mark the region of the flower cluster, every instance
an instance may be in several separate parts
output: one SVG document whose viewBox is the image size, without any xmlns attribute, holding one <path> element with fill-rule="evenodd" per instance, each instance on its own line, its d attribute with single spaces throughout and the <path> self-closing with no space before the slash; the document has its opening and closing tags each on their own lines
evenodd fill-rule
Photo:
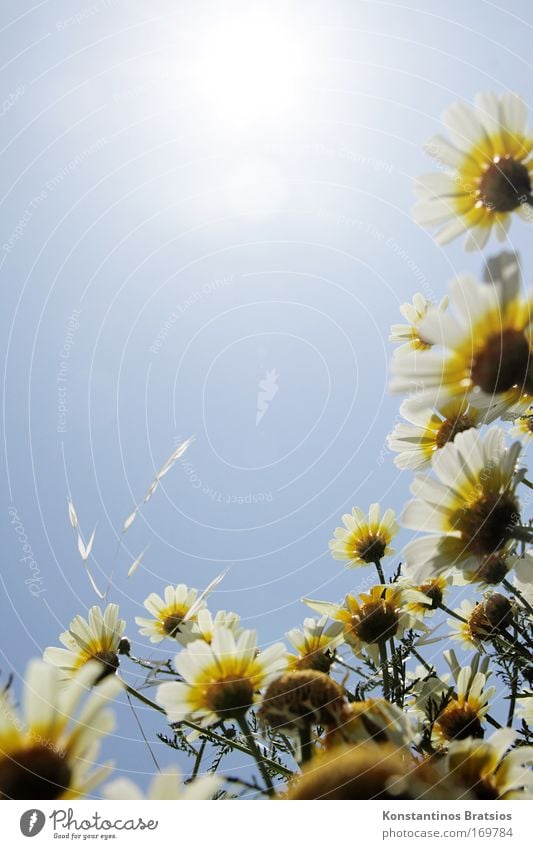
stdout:
<svg viewBox="0 0 533 849">
<path fill-rule="evenodd" d="M 110 772 L 111 764 L 98 764 L 100 740 L 114 728 L 109 702 L 124 693 L 165 717 L 170 736 L 160 736 L 172 751 L 195 759 L 184 780 L 173 763 L 144 790 L 116 774 L 101 791 L 108 798 L 230 798 L 249 791 L 275 799 L 533 799 L 533 556 L 533 523 L 528 511 L 527 445 L 533 434 L 533 294 L 523 291 L 517 255 L 508 252 L 487 261 L 483 282 L 468 274 L 458 275 L 437 305 L 418 292 L 400 309 L 406 323 L 392 326 L 391 390 L 406 396 L 388 442 L 396 467 L 406 473 L 412 497 L 398 516 L 391 507 L 347 505 L 329 546 L 332 559 L 345 564 L 356 586 L 331 601 L 301 599 L 318 615 L 287 631 L 286 640 L 266 645 L 231 611 L 209 609 L 220 575 L 202 592 L 181 583 L 150 592 L 143 605 L 149 616 L 138 616 L 140 656 L 133 648 L 116 603 L 90 607 L 86 618 L 77 614 L 59 638 L 63 647 L 50 647 L 28 668 L 21 714 L 7 689 L 0 696 L 0 796 L 5 799 L 68 799 L 89 794 Z M 433 229 L 440 245 L 468 230 L 467 249 L 482 249 L 493 233 L 503 239 L 514 214 L 529 219 L 532 205 L 533 137 L 528 134 L 525 104 L 517 95 L 480 94 L 473 109 L 461 103 L 444 113 L 448 137 L 436 136 L 427 147 L 441 169 L 417 181 L 416 221 Z M 235 751 L 257 765 L 252 783 L 224 770 L 225 758 Z M 175 451 L 145 495 L 147 501 L 190 441 Z M 134 688 L 125 672 L 126 664 L 145 679 Z M 396 557 L 400 527 L 411 534 Z M 86 561 L 92 545 L 79 540 L 79 550 Z M 425 647 L 447 643 L 438 657 Z M 77 529 L 77 514 L 69 503 L 70 524 Z M 470 653 L 461 663 L 451 645 Z M 123 527 L 126 532 L 140 508 L 136 508 Z M 149 655 L 155 643 L 161 659 Z"/>
</svg>

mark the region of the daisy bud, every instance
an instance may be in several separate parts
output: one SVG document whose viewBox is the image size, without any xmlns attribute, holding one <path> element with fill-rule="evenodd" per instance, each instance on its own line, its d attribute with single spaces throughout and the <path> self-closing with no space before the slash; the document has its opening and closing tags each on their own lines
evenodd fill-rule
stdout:
<svg viewBox="0 0 533 849">
<path fill-rule="evenodd" d="M 345 706 L 343 688 L 323 672 L 309 669 L 291 671 L 271 682 L 267 689 L 258 715 L 273 727 L 291 730 L 317 725 L 330 726 L 338 723 Z"/>
<path fill-rule="evenodd" d="M 352 747 L 336 748 L 325 756 L 305 766 L 301 777 L 290 786 L 288 799 L 313 800 L 377 800 L 408 800 L 437 798 L 442 799 L 457 797 L 457 791 L 451 787 L 451 779 L 443 777 L 429 761 L 417 762 L 389 744 L 362 743 Z"/>
<path fill-rule="evenodd" d="M 513 609 L 510 600 L 499 593 L 495 593 L 486 600 L 483 605 L 485 614 L 489 622 L 497 631 L 504 630 L 513 622 Z"/>
</svg>

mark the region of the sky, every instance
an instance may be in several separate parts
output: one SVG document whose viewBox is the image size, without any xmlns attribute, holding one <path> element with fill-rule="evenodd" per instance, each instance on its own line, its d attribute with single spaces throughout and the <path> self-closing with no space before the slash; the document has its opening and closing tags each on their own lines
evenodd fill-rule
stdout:
<svg viewBox="0 0 533 849">
<path fill-rule="evenodd" d="M 418 291 L 439 301 L 457 271 L 482 272 L 482 256 L 466 254 L 459 241 L 441 250 L 411 219 L 414 177 L 433 169 L 422 145 L 440 126 L 441 111 L 459 98 L 471 102 L 479 90 L 531 92 L 529 3 L 523 2 L 341 2 L 190 2 L 118 0 L 20 2 L 1 4 L 0 341 L 3 368 L 1 673 L 14 672 L 16 690 L 28 660 L 55 644 L 72 617 L 98 602 L 85 573 L 66 511 L 71 497 L 86 539 L 97 528 L 89 569 L 103 588 L 113 571 L 109 600 L 119 604 L 135 654 L 155 658 L 169 655 L 140 638 L 134 620 L 148 594 L 180 581 L 201 589 L 224 569 L 231 567 L 209 606 L 236 610 L 265 647 L 308 615 L 301 596 L 338 600 L 365 578 L 332 560 L 327 544 L 344 511 L 376 501 L 400 511 L 408 496 L 410 476 L 397 470 L 385 441 L 398 415 L 399 399 L 388 394 L 389 326 L 399 320 L 399 306 Z M 121 772 L 144 782 L 154 767 L 128 704 L 122 704 L 118 733 L 103 746 Z M 194 441 L 118 545 L 122 524 L 170 453 L 191 434 Z M 527 262 L 528 224 L 514 222 L 510 241 Z M 166 727 L 150 711 L 137 711 L 150 738 Z M 141 567 L 128 579 L 130 563 L 148 546 Z M 174 753 L 155 743 L 156 756 L 166 765 Z M 128 666 L 128 681 L 141 681 Z"/>
</svg>

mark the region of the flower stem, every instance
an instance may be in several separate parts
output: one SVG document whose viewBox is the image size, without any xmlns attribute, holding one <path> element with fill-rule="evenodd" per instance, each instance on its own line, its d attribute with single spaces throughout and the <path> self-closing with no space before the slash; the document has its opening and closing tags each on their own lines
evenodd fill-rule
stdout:
<svg viewBox="0 0 533 849">
<path fill-rule="evenodd" d="M 310 726 L 306 724 L 299 730 L 301 754 L 301 763 L 303 764 L 308 762 L 311 760 L 313 752 L 310 729 Z"/>
<path fill-rule="evenodd" d="M 375 566 L 378 574 L 379 581 L 381 584 L 385 584 L 385 579 L 383 570 L 381 564 L 380 560 L 373 561 Z"/>
<path fill-rule="evenodd" d="M 467 621 L 466 619 L 455 612 L 453 611 L 441 602 L 439 605 L 440 608 L 450 616 L 464 623 L 468 622 Z"/>
<path fill-rule="evenodd" d="M 205 736 L 213 742 L 228 746 L 250 756 L 255 757 L 253 751 L 236 740 L 230 740 L 218 734 L 209 728 L 205 728 L 187 720 L 181 720 L 179 724 L 198 732 Z M 165 711 L 161 706 L 120 679 L 124 685 L 126 692 L 133 696 L 146 705 L 165 715 Z M 292 777 L 293 771 L 286 767 L 266 757 L 262 757 L 264 763 L 268 764 L 280 774 L 288 778 Z"/>
<path fill-rule="evenodd" d="M 380 657 L 383 679 L 383 692 L 384 698 L 390 701 L 390 679 L 388 666 L 388 662 L 386 642 L 383 639 L 379 644 Z"/>
<path fill-rule="evenodd" d="M 236 716 L 236 721 L 240 728 L 247 742 L 250 751 L 253 757 L 256 762 L 262 777 L 265 783 L 267 792 L 270 798 L 274 796 L 275 792 L 271 777 L 266 766 L 266 760 L 261 753 L 254 738 L 244 712 Z"/>
</svg>

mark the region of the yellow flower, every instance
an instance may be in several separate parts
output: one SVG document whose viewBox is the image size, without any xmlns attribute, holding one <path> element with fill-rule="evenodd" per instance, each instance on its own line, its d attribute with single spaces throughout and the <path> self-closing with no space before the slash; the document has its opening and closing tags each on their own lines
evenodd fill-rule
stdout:
<svg viewBox="0 0 533 849">
<path fill-rule="evenodd" d="M 400 413 L 406 421 L 398 423 L 391 434 L 387 437 L 387 443 L 390 450 L 398 453 L 393 462 L 400 469 L 420 470 L 429 467 L 434 454 L 448 443 L 453 441 L 458 433 L 480 425 L 482 421 L 482 416 L 479 410 L 465 399 L 452 398 L 435 405 L 436 409 L 421 408 L 408 399 L 400 406 Z"/>
<path fill-rule="evenodd" d="M 179 642 L 185 646 L 194 641 L 199 639 L 209 644 L 211 644 L 215 630 L 221 626 L 231 630 L 236 637 L 244 630 L 240 626 L 240 616 L 235 613 L 222 610 L 217 612 L 214 617 L 206 607 L 198 610 L 190 629 L 180 628 Z"/>
<path fill-rule="evenodd" d="M 372 741 L 378 743 L 390 743 L 398 747 L 407 746 L 419 740 L 420 723 L 414 714 L 402 710 L 396 705 L 383 698 L 369 698 L 362 701 L 354 701 L 345 706 L 340 723 L 328 730 L 325 741 L 326 747 L 337 745 L 342 742 L 351 743 L 362 743 Z"/>
<path fill-rule="evenodd" d="M 354 507 L 351 514 L 346 514 L 342 517 L 345 527 L 335 529 L 335 539 L 331 540 L 329 544 L 334 559 L 347 561 L 349 567 L 354 567 L 379 561 L 386 555 L 390 555 L 394 553 L 390 543 L 398 531 L 394 511 L 390 509 L 386 510 L 382 518 L 379 504 L 375 503 L 370 506 L 368 518 L 360 508 Z"/>
<path fill-rule="evenodd" d="M 529 799 L 533 798 L 533 746 L 520 746 L 508 752 L 518 736 L 511 728 L 500 728 L 486 742 L 473 739 L 450 743 L 443 767 L 459 782 L 463 784 L 471 798 L 482 800 L 496 800 Z"/>
<path fill-rule="evenodd" d="M 170 722 L 178 722 L 187 719 L 207 726 L 221 719 L 229 719 L 241 716 L 259 699 L 258 691 L 284 670 L 287 664 L 286 649 L 282 643 L 277 643 L 258 653 L 255 631 L 244 631 L 237 637 L 228 629 L 220 626 L 214 630 L 211 644 L 197 639 L 175 657 L 175 667 L 184 682 L 167 682 L 158 687 L 156 699 L 165 710 Z"/>
<path fill-rule="evenodd" d="M 101 676 L 114 673 L 119 665 L 118 649 L 126 626 L 125 621 L 119 618 L 119 609 L 117 604 L 109 604 L 103 612 L 98 606 L 91 607 L 86 621 L 80 614 L 72 620 L 68 631 L 63 632 L 59 638 L 66 648 L 48 647 L 43 654 L 43 660 L 61 669 L 68 677 L 92 658 L 100 662 L 102 670 Z"/>
<path fill-rule="evenodd" d="M 303 768 L 302 775 L 289 786 L 288 799 L 315 800 L 384 800 L 448 799 L 457 798 L 460 791 L 451 776 L 444 776 L 430 760 L 418 761 L 406 754 L 405 749 L 399 749 L 392 745 L 368 742 L 350 746 L 336 746 L 324 756 L 315 758 Z"/>
<path fill-rule="evenodd" d="M 294 628 L 285 635 L 298 652 L 298 656 L 288 655 L 289 669 L 313 669 L 323 672 L 328 672 L 333 661 L 335 650 L 344 640 L 342 623 L 334 622 L 326 629 L 327 617 L 325 616 L 319 619 L 305 618 L 302 630 Z"/>
<path fill-rule="evenodd" d="M 389 341 L 400 344 L 395 350 L 395 355 L 399 355 L 408 351 L 424 351 L 431 348 L 431 344 L 421 337 L 419 330 L 419 326 L 426 315 L 428 310 L 433 304 L 420 293 L 415 293 L 412 304 L 407 302 L 401 305 L 400 310 L 408 324 L 392 324 Z M 444 299 L 439 305 L 438 310 L 444 310 L 447 305 L 447 299 Z"/>
<path fill-rule="evenodd" d="M 418 591 L 399 584 L 375 585 L 368 593 L 362 593 L 357 597 L 348 594 L 342 607 L 328 602 L 306 599 L 302 599 L 310 608 L 343 624 L 345 641 L 349 644 L 355 654 L 361 656 L 364 650 L 377 664 L 380 657 L 379 645 L 394 637 L 401 638 L 407 629 L 424 627 L 407 608 L 408 603 L 416 601 L 429 603 L 429 599 Z"/>
<path fill-rule="evenodd" d="M 89 690 L 100 675 L 100 665 L 94 661 L 87 662 L 65 686 L 60 686 L 61 674 L 58 669 L 37 659 L 29 664 L 24 687 L 23 710 L 21 715 L 5 690 L 0 696 L 0 799 L 37 800 L 78 798 L 91 791 L 109 772 L 110 764 L 98 765 L 97 760 L 101 738 L 114 729 L 114 717 L 106 703 L 120 691 L 121 685 L 117 677 L 109 677 Z M 77 709 L 88 690 L 90 692 L 76 719 Z"/>
<path fill-rule="evenodd" d="M 443 576 L 438 576 L 434 578 L 429 579 L 418 585 L 414 586 L 404 579 L 399 581 L 399 585 L 416 590 L 424 596 L 424 599 L 418 598 L 406 603 L 406 609 L 414 615 L 423 617 L 433 615 L 442 602 L 451 582 L 449 577 Z"/>
<path fill-rule="evenodd" d="M 438 709 L 432 730 L 432 743 L 436 748 L 444 746 L 452 740 L 462 740 L 471 737 L 480 739 L 484 735 L 483 720 L 489 709 L 489 704 L 496 691 L 494 687 L 486 688 L 488 663 L 487 658 L 480 666 L 478 654 L 471 666 L 460 667 L 453 651 L 446 651 L 444 655 L 452 670 L 457 686 L 449 693 L 442 708 Z"/>
<path fill-rule="evenodd" d="M 517 260 L 513 259 L 496 282 L 481 282 L 471 275 L 462 273 L 451 285 L 450 301 L 452 310 L 444 315 L 430 308 L 420 327 L 422 333 L 436 348 L 424 354 L 411 353 L 393 359 L 391 389 L 398 392 L 417 392 L 417 406 L 432 406 L 437 398 L 448 398 L 463 402 L 468 399 L 482 412 L 487 423 L 501 415 L 520 415 L 533 404 L 533 372 L 531 342 L 532 338 L 533 304 L 532 292 L 521 294 Z"/>
<path fill-rule="evenodd" d="M 198 599 L 198 590 L 190 589 L 183 583 L 176 586 L 167 586 L 164 591 L 164 600 L 157 593 L 151 593 L 144 602 L 144 606 L 154 618 L 135 617 L 135 621 L 140 626 L 140 633 L 149 637 L 151 642 L 155 643 L 160 642 L 167 637 L 175 639 L 179 642 L 186 642 L 191 635 L 198 611 L 205 606 L 205 602 Z"/>
<path fill-rule="evenodd" d="M 215 793 L 220 787 L 223 781 L 221 777 L 208 773 L 188 783 L 184 786 L 181 782 L 181 775 L 174 767 L 170 767 L 155 775 L 146 794 L 131 779 L 124 777 L 118 778 L 107 784 L 102 789 L 105 799 L 118 800 L 140 800 L 144 799 L 157 800 L 180 800 L 184 801 L 197 800 L 207 800 L 212 798 Z"/>
<path fill-rule="evenodd" d="M 521 446 L 518 442 L 508 449 L 505 445 L 505 434 L 501 429 L 492 427 L 483 437 L 474 429 L 459 434 L 434 457 L 432 468 L 437 477 L 418 475 L 410 488 L 415 498 L 407 504 L 402 519 L 404 526 L 419 532 L 429 531 L 430 535 L 417 537 L 405 547 L 405 575 L 415 583 L 438 575 L 455 573 L 463 582 L 478 581 L 496 583 L 506 576 L 507 564 L 504 557 L 513 541 L 513 526 L 520 523 L 520 512 L 518 499 L 515 493 L 516 480 L 515 469 Z"/>
<path fill-rule="evenodd" d="M 500 240 L 505 239 L 513 211 L 530 221 L 533 138 L 527 131 L 527 109 L 523 100 L 515 94 L 507 93 L 499 97 L 491 92 L 478 94 L 474 110 L 463 103 L 455 104 L 444 113 L 443 119 L 451 140 L 436 135 L 425 148 L 446 170 L 419 178 L 416 189 L 421 201 L 413 209 L 415 220 L 424 227 L 439 228 L 435 239 L 440 244 L 444 244 L 469 229 L 466 243 L 466 250 L 482 249 L 493 229 Z"/>
</svg>

